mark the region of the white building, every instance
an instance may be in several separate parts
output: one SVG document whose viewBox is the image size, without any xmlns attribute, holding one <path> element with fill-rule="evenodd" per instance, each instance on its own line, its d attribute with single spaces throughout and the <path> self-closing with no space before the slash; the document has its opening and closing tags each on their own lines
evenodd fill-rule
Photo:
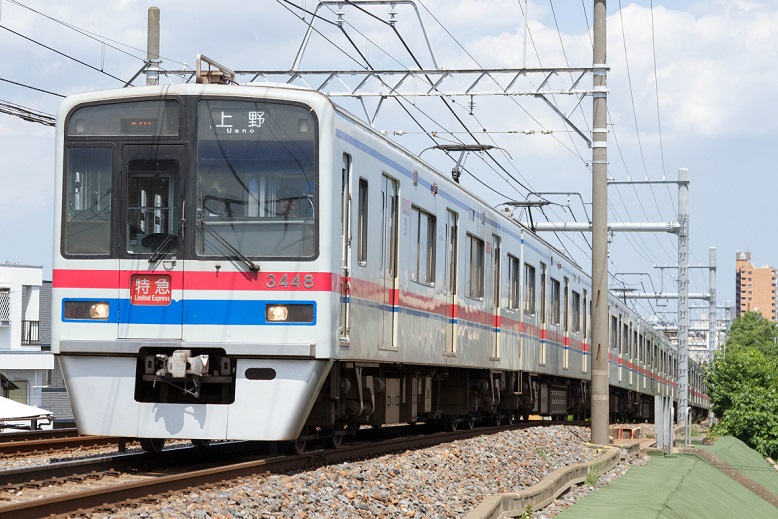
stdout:
<svg viewBox="0 0 778 519">
<path fill-rule="evenodd" d="M 0 370 L 16 388 L 9 388 L 8 397 L 24 404 L 42 407 L 42 389 L 48 385 L 54 365 L 54 357 L 50 350 L 50 340 L 43 347 L 40 335 L 41 307 L 42 266 L 35 266 L 5 263 L 0 265 Z"/>
</svg>

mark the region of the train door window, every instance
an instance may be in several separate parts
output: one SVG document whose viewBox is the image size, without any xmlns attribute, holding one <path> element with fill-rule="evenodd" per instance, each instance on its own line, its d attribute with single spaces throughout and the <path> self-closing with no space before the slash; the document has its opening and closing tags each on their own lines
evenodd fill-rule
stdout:
<svg viewBox="0 0 778 519">
<path fill-rule="evenodd" d="M 636 360 L 639 365 L 643 360 L 643 342 L 644 338 L 643 334 L 636 330 L 637 342 L 637 351 Z"/>
<path fill-rule="evenodd" d="M 569 316 L 570 312 L 569 303 L 569 281 L 566 276 L 564 279 L 564 285 L 562 305 L 564 331 L 567 332 L 569 331 Z"/>
<path fill-rule="evenodd" d="M 416 282 L 432 286 L 435 280 L 435 244 L 436 218 L 432 215 L 414 206 L 412 209 L 411 222 L 412 244 L 414 251 L 411 279 Z"/>
<path fill-rule="evenodd" d="M 382 294 L 381 302 L 382 306 L 379 343 L 379 348 L 386 349 L 395 349 L 397 345 L 397 326 L 398 292 L 397 261 L 399 202 L 399 187 L 397 181 L 383 174 L 381 192 L 382 201 L 381 212 L 382 231 L 381 248 Z"/>
<path fill-rule="evenodd" d="M 363 266 L 367 265 L 368 249 L 368 182 L 365 178 L 360 178 L 358 192 L 358 206 L 357 210 L 358 214 L 357 233 L 357 259 L 359 265 Z"/>
<path fill-rule="evenodd" d="M 64 255 L 98 255 L 105 256 L 111 253 L 111 235 L 113 152 L 112 148 L 68 148 L 66 158 L 67 164 L 64 181 L 65 196 L 63 210 L 62 251 Z"/>
<path fill-rule="evenodd" d="M 396 181 L 385 175 L 383 177 L 382 202 L 382 219 L 383 225 L 381 249 L 382 251 L 382 258 L 381 269 L 387 277 L 394 277 L 396 274 L 396 267 L 398 223 L 398 187 Z"/>
<path fill-rule="evenodd" d="M 156 252 L 176 253 L 180 231 L 180 219 L 179 214 L 181 202 L 179 195 L 180 180 L 184 165 L 184 147 L 179 145 L 159 145 L 155 146 L 139 145 L 125 145 L 122 150 L 122 165 L 123 199 L 126 204 L 126 219 L 124 237 L 124 250 L 129 254 L 148 254 Z"/>
<path fill-rule="evenodd" d="M 500 300 L 501 296 L 500 292 L 501 276 L 501 248 L 500 239 L 497 235 L 492 235 L 492 244 L 491 248 L 492 256 L 492 296 L 493 318 L 493 325 L 492 358 L 497 359 L 500 355 Z"/>
<path fill-rule="evenodd" d="M 518 310 L 520 307 L 520 260 L 511 255 L 508 255 L 508 294 L 507 307 L 512 310 Z"/>
<path fill-rule="evenodd" d="M 501 265 L 501 244 L 500 239 L 497 235 L 492 235 L 492 306 L 497 310 L 500 306 Z"/>
<path fill-rule="evenodd" d="M 557 326 L 560 324 L 560 306 L 561 302 L 560 297 L 560 283 L 558 280 L 551 278 L 550 289 L 550 301 L 549 324 Z"/>
<path fill-rule="evenodd" d="M 450 210 L 446 210 L 446 237 L 444 289 L 447 324 L 445 330 L 446 335 L 445 350 L 445 354 L 450 355 L 456 354 L 457 346 L 456 335 L 457 303 L 458 233 L 458 215 Z"/>
<path fill-rule="evenodd" d="M 574 333 L 580 333 L 581 329 L 581 300 L 580 295 L 577 291 L 572 291 L 571 310 L 571 331 Z"/>
<path fill-rule="evenodd" d="M 458 228 L 457 215 L 451 211 L 447 209 L 446 238 L 446 264 L 445 287 L 446 292 L 451 295 L 456 294 L 457 266 Z"/>
<path fill-rule="evenodd" d="M 177 235 L 176 198 L 174 190 L 178 183 L 177 181 L 179 165 L 174 161 L 160 161 L 150 165 L 144 161 L 130 161 L 127 182 L 127 219 L 126 250 L 130 253 L 152 253 L 170 235 Z M 167 250 L 175 253 L 176 244 L 174 239 Z"/>
<path fill-rule="evenodd" d="M 591 349 L 587 344 L 588 338 L 590 334 L 588 329 L 589 321 L 588 317 L 591 312 L 591 303 L 588 299 L 588 295 L 587 290 L 583 290 L 582 299 L 582 333 L 583 339 L 582 339 L 584 351 L 585 352 L 587 348 Z M 584 373 L 588 372 L 588 360 L 589 356 L 584 353 L 582 357 L 582 372 Z"/>
<path fill-rule="evenodd" d="M 535 294 L 536 290 L 536 271 L 534 266 L 525 263 L 524 268 L 524 314 L 530 316 L 534 316 L 536 312 Z"/>
<path fill-rule="evenodd" d="M 345 153 L 343 157 L 341 185 L 341 232 L 342 254 L 342 265 L 347 267 L 350 254 L 350 217 L 349 219 L 351 203 L 350 205 L 351 196 L 350 188 L 351 157 Z"/>
<path fill-rule="evenodd" d="M 478 299 L 482 300 L 484 296 L 484 241 L 468 233 L 467 236 L 467 244 L 468 256 L 466 264 L 466 271 L 465 275 L 467 284 L 466 291 L 468 297 L 472 299 Z"/>
<path fill-rule="evenodd" d="M 626 323 L 622 322 L 621 327 L 621 339 L 619 351 L 619 355 L 623 357 L 629 355 L 629 327 Z"/>
<path fill-rule="evenodd" d="M 545 324 L 547 320 L 547 268 L 545 263 L 541 263 L 540 266 L 540 320 L 541 324 Z"/>
<path fill-rule="evenodd" d="M 351 255 L 350 223 L 351 219 L 351 157 L 347 154 L 343 154 L 341 181 L 341 251 L 340 302 L 339 335 L 341 347 L 349 345 L 350 325 L 350 292 L 349 285 L 350 281 Z"/>
<path fill-rule="evenodd" d="M 615 351 L 618 351 L 618 318 L 615 316 L 611 316 L 610 341 L 610 348 Z"/>
<path fill-rule="evenodd" d="M 563 328 L 564 328 L 565 335 L 563 347 L 563 369 L 569 369 L 569 341 L 568 337 L 569 327 L 569 281 L 566 276 L 564 279 L 564 285 L 562 297 Z"/>
</svg>

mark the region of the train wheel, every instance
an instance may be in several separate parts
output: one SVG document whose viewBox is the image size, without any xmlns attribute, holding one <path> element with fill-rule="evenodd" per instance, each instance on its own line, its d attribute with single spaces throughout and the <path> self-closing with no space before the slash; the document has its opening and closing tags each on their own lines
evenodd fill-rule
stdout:
<svg viewBox="0 0 778 519">
<path fill-rule="evenodd" d="M 342 424 L 336 424 L 335 427 L 327 431 L 328 435 L 326 438 L 326 444 L 328 448 L 337 449 L 341 447 L 343 440 L 344 436 L 348 433 Z"/>
<path fill-rule="evenodd" d="M 192 439 L 191 441 L 192 445 L 198 448 L 205 448 L 209 446 L 211 441 L 212 440 L 206 439 Z"/>
<path fill-rule="evenodd" d="M 142 438 L 139 440 L 142 449 L 146 452 L 153 454 L 157 454 L 163 450 L 165 442 L 165 439 L 149 438 Z"/>
<path fill-rule="evenodd" d="M 447 421 L 446 426 L 447 430 L 453 432 L 457 430 L 459 425 L 457 419 L 455 418 L 451 418 Z"/>
<path fill-rule="evenodd" d="M 475 425 L 476 419 L 474 415 L 469 415 L 466 419 L 465 423 L 466 429 L 470 430 L 474 429 Z"/>
<path fill-rule="evenodd" d="M 287 442 L 287 446 L 289 454 L 297 455 L 301 455 L 305 452 L 306 444 L 306 440 L 300 438 L 296 438 L 298 439 Z"/>
</svg>

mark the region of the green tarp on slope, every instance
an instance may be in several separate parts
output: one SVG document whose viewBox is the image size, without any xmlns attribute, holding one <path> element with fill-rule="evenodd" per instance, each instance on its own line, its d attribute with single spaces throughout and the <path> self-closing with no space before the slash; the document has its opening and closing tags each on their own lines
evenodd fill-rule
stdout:
<svg viewBox="0 0 778 519">
<path fill-rule="evenodd" d="M 698 518 L 702 519 L 721 518 L 753 519 L 778 518 L 778 509 L 696 456 L 683 454 L 666 457 L 658 454 L 645 466 L 633 467 L 622 477 L 582 499 L 558 515 L 558 519 L 616 518 L 621 519 L 662 518 Z M 745 445 L 727 442 L 722 445 L 722 451 L 728 451 L 731 460 L 741 460 L 747 455 L 739 451 L 744 449 L 750 451 Z M 764 477 L 778 480 L 778 473 L 763 471 Z M 755 453 L 762 466 L 767 466 L 766 462 Z M 732 462 L 738 469 L 743 467 L 740 463 Z M 775 488 L 759 481 L 769 489 Z"/>
</svg>

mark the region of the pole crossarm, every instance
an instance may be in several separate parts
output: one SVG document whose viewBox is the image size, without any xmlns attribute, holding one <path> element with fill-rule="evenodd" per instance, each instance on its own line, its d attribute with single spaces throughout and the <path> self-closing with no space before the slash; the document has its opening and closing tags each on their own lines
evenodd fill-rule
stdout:
<svg viewBox="0 0 778 519">
<path fill-rule="evenodd" d="M 617 232 L 665 232 L 677 235 L 680 230 L 680 223 L 671 221 L 669 222 L 636 222 L 610 223 L 606 226 L 608 231 Z M 538 222 L 532 228 L 533 231 L 550 231 L 561 232 L 565 231 L 574 232 L 588 232 L 592 230 L 592 224 L 583 222 Z"/>
<path fill-rule="evenodd" d="M 672 293 L 663 293 L 665 292 L 651 293 L 635 292 L 631 289 L 627 289 L 615 287 L 611 287 L 609 290 L 620 297 L 625 297 L 633 299 L 679 299 L 680 296 L 678 292 Z M 690 299 L 710 300 L 711 294 L 708 292 L 706 293 L 688 293 L 686 297 Z"/>
<path fill-rule="evenodd" d="M 444 69 L 328 70 L 279 70 L 273 71 L 251 70 L 234 70 L 238 83 L 260 84 L 265 83 L 281 83 L 292 84 L 319 91 L 331 97 L 408 97 L 501 96 L 592 95 L 593 89 L 579 86 L 583 77 L 592 73 L 592 67 L 566 67 L 562 68 L 546 68 Z M 160 72 L 167 75 L 186 76 L 191 74 L 191 70 L 167 70 Z M 552 79 L 556 79 L 553 84 L 564 81 L 565 85 L 551 87 Z"/>
</svg>

